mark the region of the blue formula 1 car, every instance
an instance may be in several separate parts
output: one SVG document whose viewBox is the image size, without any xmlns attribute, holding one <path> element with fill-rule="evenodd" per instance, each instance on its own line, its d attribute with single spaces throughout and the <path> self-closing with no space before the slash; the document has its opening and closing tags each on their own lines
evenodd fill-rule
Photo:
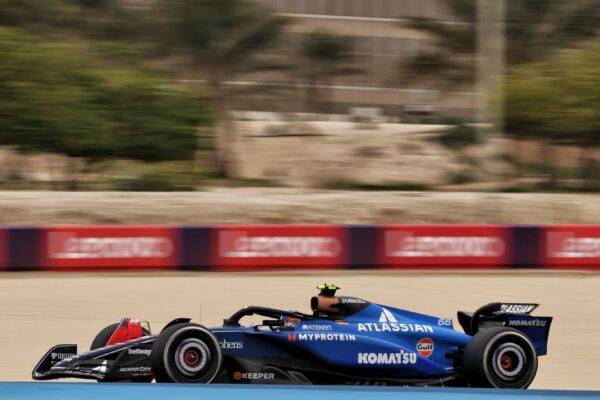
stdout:
<svg viewBox="0 0 600 400">
<path fill-rule="evenodd" d="M 546 354 L 551 317 L 534 317 L 530 314 L 538 305 L 494 303 L 486 305 L 473 313 L 458 312 L 458 320 L 465 333 L 454 330 L 452 319 L 429 316 L 373 303 L 356 297 L 336 296 L 337 287 L 333 285 L 320 285 L 320 294 L 311 298 L 312 314 L 255 306 L 243 308 L 225 320 L 222 327 L 206 328 L 182 318 L 171 321 L 158 335 L 152 335 L 148 324 L 127 318 L 102 330 L 93 341 L 90 351 L 77 354 L 77 345 L 58 345 L 49 350 L 33 370 L 33 379 L 42 380 L 69 377 L 95 379 L 102 382 L 113 381 L 202 383 L 356 384 L 369 385 L 432 385 L 510 388 L 528 388 L 536 375 L 539 356 Z M 253 315 L 267 318 L 261 323 L 246 327 L 239 324 L 242 319 Z"/>
</svg>

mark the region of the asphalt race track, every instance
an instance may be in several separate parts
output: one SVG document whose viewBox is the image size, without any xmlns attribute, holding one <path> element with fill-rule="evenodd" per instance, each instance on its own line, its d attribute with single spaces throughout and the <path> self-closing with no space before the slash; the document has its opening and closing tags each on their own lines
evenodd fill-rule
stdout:
<svg viewBox="0 0 600 400">
<path fill-rule="evenodd" d="M 229 400 L 277 398 L 289 400 L 323 399 L 332 400 L 355 400 L 359 399 L 380 400 L 404 399 L 419 400 L 472 400 L 521 399 L 532 400 L 551 399 L 555 400 L 572 399 L 600 399 L 600 392 L 575 391 L 510 390 L 415 388 L 304 386 L 231 385 L 115 384 L 39 383 L 0 383 L 0 400 L 26 399 L 31 400 L 94 400 L 124 398 L 142 398 L 146 400 L 164 400 L 212 399 Z"/>
<path fill-rule="evenodd" d="M 354 295 L 376 302 L 442 317 L 455 317 L 457 309 L 473 310 L 484 304 L 495 301 L 538 302 L 543 305 L 533 313 L 555 317 L 549 340 L 549 355 L 541 358 L 537 377 L 532 389 L 600 390 L 600 340 L 600 320 L 597 315 L 600 308 L 600 275 L 587 272 L 510 271 L 502 272 L 373 272 L 323 271 L 306 273 L 89 273 L 5 273 L 0 277 L 0 381 L 31 381 L 31 370 L 40 358 L 52 345 L 60 343 L 78 343 L 80 352 L 87 350 L 93 338 L 100 329 L 126 316 L 149 321 L 156 332 L 172 318 L 187 316 L 207 326 L 221 325 L 223 319 L 241 307 L 253 304 L 308 311 L 310 297 L 316 292 L 315 285 L 326 281 L 342 286 L 341 294 Z M 26 398 L 40 398 L 37 387 L 51 389 L 46 382 L 21 387 L 31 393 Z M 0 399 L 12 390 L 19 386 L 1 386 Z M 80 384 L 66 387 L 79 391 Z M 64 393 L 53 398 L 69 399 Z M 65 389 L 59 385 L 54 387 L 57 391 Z M 389 395 L 382 392 L 381 399 Z"/>
</svg>

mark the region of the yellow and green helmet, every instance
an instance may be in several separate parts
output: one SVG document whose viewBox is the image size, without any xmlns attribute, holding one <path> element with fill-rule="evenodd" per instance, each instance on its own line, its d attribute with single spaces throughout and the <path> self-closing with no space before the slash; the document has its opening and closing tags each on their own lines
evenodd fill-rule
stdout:
<svg viewBox="0 0 600 400">
<path fill-rule="evenodd" d="M 340 287 L 335 286 L 337 285 L 324 283 L 325 284 L 318 285 L 316 288 L 320 290 L 319 294 L 325 296 L 334 296 L 337 290 L 342 288 Z"/>
</svg>

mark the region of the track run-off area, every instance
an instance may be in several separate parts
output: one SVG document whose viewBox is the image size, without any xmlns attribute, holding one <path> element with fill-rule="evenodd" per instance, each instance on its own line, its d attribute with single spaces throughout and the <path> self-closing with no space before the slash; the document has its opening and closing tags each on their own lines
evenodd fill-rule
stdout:
<svg viewBox="0 0 600 400">
<path fill-rule="evenodd" d="M 221 325 L 223 320 L 239 309 L 250 304 L 309 312 L 309 298 L 316 293 L 315 285 L 325 282 L 335 283 L 342 288 L 340 294 L 357 296 L 374 302 L 441 317 L 453 317 L 456 330 L 461 329 L 456 320 L 457 310 L 473 311 L 483 305 L 494 301 L 536 303 L 542 304 L 533 314 L 554 317 L 549 338 L 548 355 L 540 358 L 538 373 L 531 389 L 576 390 L 600 390 L 600 317 L 600 274 L 588 272 L 512 271 L 479 272 L 473 271 L 371 271 L 326 271 L 265 273 L 167 272 L 23 273 L 0 273 L 0 381 L 30 382 L 33 367 L 51 346 L 61 343 L 77 343 L 79 352 L 87 351 L 94 337 L 103 328 L 125 316 L 149 321 L 153 331 L 158 332 L 167 322 L 177 317 L 188 317 L 208 327 Z M 90 395 L 79 392 L 79 398 L 93 399 L 91 390 L 118 390 L 105 385 L 79 386 L 48 386 L 44 383 L 21 387 L 33 396 L 32 391 L 90 390 Z M 158 385 L 149 385 L 142 389 L 146 398 L 151 392 L 164 390 Z M 18 385 L 0 388 L 0 398 L 4 399 L 8 390 L 18 391 Z M 170 390 L 195 390 L 190 388 L 170 386 Z M 301 391 L 303 397 L 320 393 Z M 289 399 L 286 392 L 271 392 Z M 384 391 L 376 396 L 393 396 Z M 173 398 L 163 392 L 161 398 Z"/>
<path fill-rule="evenodd" d="M 346 386 L 290 386 L 260 385 L 194 385 L 172 384 L 128 384 L 124 383 L 108 384 L 64 383 L 16 383 L 0 383 L 0 400 L 16 400 L 20 399 L 35 400 L 96 400 L 130 398 L 149 400 L 190 400 L 211 399 L 228 400 L 277 398 L 289 400 L 323 399 L 332 400 L 385 400 L 400 399 L 423 400 L 453 400 L 476 399 L 480 400 L 513 399 L 537 400 L 542 399 L 600 399 L 600 392 L 586 391 L 511 390 L 435 388 L 352 387 Z"/>
</svg>

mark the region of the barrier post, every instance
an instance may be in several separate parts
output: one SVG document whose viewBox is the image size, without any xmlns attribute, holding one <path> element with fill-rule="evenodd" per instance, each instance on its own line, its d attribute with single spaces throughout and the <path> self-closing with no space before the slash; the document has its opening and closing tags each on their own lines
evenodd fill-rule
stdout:
<svg viewBox="0 0 600 400">
<path fill-rule="evenodd" d="M 213 237 L 215 230 L 213 226 L 207 225 L 185 225 L 180 227 L 181 237 L 182 253 L 181 268 L 184 270 L 209 270 L 212 266 L 212 249 Z"/>
<path fill-rule="evenodd" d="M 3 259 L 6 259 L 7 269 L 13 271 L 19 271 L 39 269 L 41 265 L 40 258 L 40 251 L 41 229 L 38 227 L 10 227 L 6 229 L 5 241 L 5 246 L 2 246 L 5 250 Z"/>
</svg>

